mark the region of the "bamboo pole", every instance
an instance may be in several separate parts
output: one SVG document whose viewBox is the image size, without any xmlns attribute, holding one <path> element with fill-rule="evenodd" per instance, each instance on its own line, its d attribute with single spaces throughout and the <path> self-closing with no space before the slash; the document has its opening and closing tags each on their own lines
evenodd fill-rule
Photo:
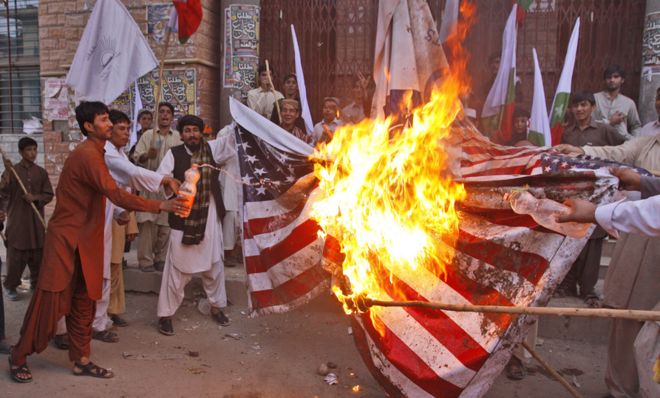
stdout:
<svg viewBox="0 0 660 398">
<path fill-rule="evenodd" d="M 503 313 L 521 315 L 544 315 L 567 316 L 585 317 L 612 318 L 645 321 L 660 321 L 660 311 L 628 310 L 629 309 L 583 308 L 559 307 L 526 307 L 504 306 L 459 304 L 449 304 L 433 302 L 417 301 L 388 301 L 371 299 L 361 296 L 352 300 L 355 308 L 362 311 L 372 306 L 389 307 L 419 307 L 451 311 L 462 312 Z"/>
<path fill-rule="evenodd" d="M 10 165 L 9 168 L 13 175 L 16 179 L 20 186 L 24 194 L 27 196 L 28 192 L 24 184 L 19 176 L 13 166 Z M 31 206 L 38 218 L 44 228 L 46 228 L 46 224 L 44 219 L 34 203 L 34 202 L 30 201 Z M 5 163 L 6 157 L 4 152 L 0 147 L 0 155 L 3 159 L 3 163 Z"/>
<path fill-rule="evenodd" d="M 170 39 L 171 33 L 171 29 L 167 28 L 165 39 L 164 48 L 161 57 L 159 65 L 159 79 L 156 87 L 155 98 L 155 109 L 157 113 L 158 103 L 160 102 L 160 98 L 162 93 L 162 89 L 164 72 L 164 68 L 165 60 L 169 46 Z"/>
<path fill-rule="evenodd" d="M 265 60 L 265 63 L 268 77 L 270 86 L 273 91 L 275 90 L 270 71 L 269 62 L 268 60 Z M 275 106 L 277 111 L 279 123 L 280 125 L 282 121 L 280 106 L 279 107 L 279 102 L 276 97 Z"/>
<path fill-rule="evenodd" d="M 547 362 L 533 349 L 525 342 L 520 343 L 544 369 L 550 373 L 552 377 L 562 385 L 573 397 L 578 398 L 583 398 L 581 394 L 565 379 Z"/>
<path fill-rule="evenodd" d="M 166 28 L 165 41 L 164 45 L 163 50 L 159 64 L 159 76 L 156 88 L 154 100 L 154 112 L 156 116 L 156 127 L 153 131 L 152 138 L 150 144 L 150 148 L 154 148 L 157 134 L 160 134 L 160 129 L 158 126 L 158 114 L 160 99 L 162 92 L 165 59 L 167 55 L 171 34 L 171 30 L 168 28 Z"/>
</svg>

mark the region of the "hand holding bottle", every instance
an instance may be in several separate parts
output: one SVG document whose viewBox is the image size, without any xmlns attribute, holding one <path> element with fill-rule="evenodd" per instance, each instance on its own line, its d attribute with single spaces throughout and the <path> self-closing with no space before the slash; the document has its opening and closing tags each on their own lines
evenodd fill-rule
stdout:
<svg viewBox="0 0 660 398">
<path fill-rule="evenodd" d="M 532 194 L 527 191 L 518 191 L 507 195 L 505 198 L 509 200 L 512 210 L 518 214 L 525 214 L 529 215 L 540 225 L 548 229 L 573 238 L 584 238 L 592 225 L 588 223 L 568 222 L 560 223 L 557 220 L 557 216 L 569 213 L 571 211 L 569 207 L 555 201 L 548 199 L 537 199 Z"/>
</svg>

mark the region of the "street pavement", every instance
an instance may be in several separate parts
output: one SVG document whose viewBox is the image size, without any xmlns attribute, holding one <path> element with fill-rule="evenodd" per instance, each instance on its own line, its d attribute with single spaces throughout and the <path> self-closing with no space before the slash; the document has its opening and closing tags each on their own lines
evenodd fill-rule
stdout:
<svg viewBox="0 0 660 398">
<path fill-rule="evenodd" d="M 220 327 L 198 309 L 203 294 L 200 284 L 194 281 L 187 290 L 187 298 L 174 319 L 175 336 L 163 336 L 157 332 L 156 294 L 127 292 L 127 313 L 128 327 L 114 330 L 120 335 L 120 342 L 115 344 L 92 341 L 92 360 L 105 367 L 111 367 L 116 374 L 114 379 L 106 380 L 72 376 L 67 354 L 51 346 L 41 354 L 32 356 L 29 361 L 35 380 L 31 384 L 22 385 L 12 382 L 8 375 L 6 362 L 0 366 L 0 397 L 140 397 L 144 396 L 177 397 L 263 398 L 270 397 L 385 397 L 385 393 L 366 368 L 355 346 L 349 327 L 349 320 L 333 297 L 327 294 L 300 308 L 289 313 L 250 318 L 247 313 L 247 297 L 244 285 L 244 274 L 239 267 L 227 268 L 228 296 L 232 304 L 226 311 L 232 323 L 227 327 Z M 605 370 L 606 348 L 602 339 L 586 339 L 584 335 L 590 324 L 575 329 L 575 323 L 548 318 L 541 320 L 540 335 L 551 336 L 539 339 L 536 350 L 572 383 L 585 398 L 602 398 L 606 393 L 603 379 Z M 485 398 L 525 397 L 554 398 L 569 396 L 567 392 L 531 359 L 528 364 L 529 374 L 523 381 L 511 381 L 501 374 Z M 22 289 L 20 302 L 5 301 L 8 341 L 15 342 L 29 298 L 29 291 Z M 337 374 L 337 385 L 328 385 L 318 371 L 320 365 L 330 362 L 337 366 L 328 370 Z M 134 249 L 128 256 L 130 268 L 126 273 L 136 275 Z M 544 330 L 562 325 L 561 333 Z M 574 304 L 565 300 L 559 303 L 563 306 Z M 139 282 L 135 278 L 127 284 Z M 0 256 L 5 257 L 1 247 Z"/>
</svg>

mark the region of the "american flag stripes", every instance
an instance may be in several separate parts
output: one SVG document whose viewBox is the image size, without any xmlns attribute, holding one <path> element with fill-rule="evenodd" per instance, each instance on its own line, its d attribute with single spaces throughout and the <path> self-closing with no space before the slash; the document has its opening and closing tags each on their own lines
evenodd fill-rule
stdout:
<svg viewBox="0 0 660 398">
<path fill-rule="evenodd" d="M 569 238 L 539 226 L 530 216 L 515 214 L 504 198 L 505 193 L 525 188 L 537 195 L 561 201 L 573 195 L 607 201 L 613 192 L 613 181 L 594 169 L 604 166 L 600 161 L 567 158 L 548 152 L 547 148 L 511 148 L 494 145 L 469 126 L 462 126 L 454 132 L 461 137 L 462 154 L 461 167 L 462 179 L 468 191 L 468 198 L 461 206 L 460 230 L 457 239 L 442 237 L 446 245 L 454 251 L 453 262 L 447 266 L 447 273 L 440 277 L 423 267 L 403 275 L 391 274 L 388 296 L 378 299 L 434 301 L 453 304 L 471 304 L 517 306 L 544 306 L 584 245 L 585 240 Z M 463 313 L 415 308 L 376 308 L 376 327 L 366 313 L 355 317 L 356 342 L 365 360 L 381 383 L 392 396 L 427 397 L 479 397 L 485 393 L 508 361 L 513 345 L 522 339 L 529 320 L 524 316 L 516 318 L 506 314 Z"/>
<path fill-rule="evenodd" d="M 399 300 L 424 300 L 455 304 L 481 304 L 527 306 L 545 305 L 586 241 L 566 237 L 541 227 L 530 216 L 515 214 L 503 194 L 524 188 L 538 196 L 561 201 L 568 197 L 581 195 L 596 200 L 606 200 L 614 190 L 612 180 L 596 170 L 604 164 L 592 159 L 571 159 L 549 152 L 547 148 L 511 148 L 492 144 L 469 125 L 456 125 L 454 138 L 460 150 L 460 175 L 468 191 L 468 199 L 461 204 L 460 230 L 457 237 L 442 237 L 443 244 L 454 252 L 453 262 L 446 266 L 447 272 L 441 276 L 424 267 L 401 275 L 374 261 L 376 272 L 388 274 L 390 283 L 385 288 L 388 297 L 372 298 Z M 354 335 L 359 349 L 374 375 L 392 396 L 429 397 L 477 397 L 483 395 L 509 359 L 513 345 L 522 339 L 529 319 L 505 314 L 464 313 L 414 308 L 373 308 L 371 314 L 354 315 Z M 337 241 L 319 238 L 317 224 L 308 217 L 316 192 L 284 207 L 277 199 L 296 181 L 311 171 L 311 165 L 304 157 L 278 149 L 247 131 L 237 119 L 236 133 L 244 188 L 244 250 L 252 312 L 258 314 L 287 311 L 326 290 L 330 280 L 322 264 L 341 264 Z"/>
</svg>

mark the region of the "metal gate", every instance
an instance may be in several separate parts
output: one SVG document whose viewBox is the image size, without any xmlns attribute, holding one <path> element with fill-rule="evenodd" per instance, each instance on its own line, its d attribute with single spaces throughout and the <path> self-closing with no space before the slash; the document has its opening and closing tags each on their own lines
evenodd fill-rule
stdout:
<svg viewBox="0 0 660 398">
<path fill-rule="evenodd" d="M 290 24 L 294 25 L 297 32 L 311 112 L 315 121 L 320 119 L 322 99 L 327 96 L 337 96 L 344 102 L 348 99 L 352 80 L 359 72 L 369 75 L 372 69 L 377 11 L 377 0 L 270 0 L 261 2 L 260 57 L 262 61 L 268 59 L 275 69 L 275 86 L 280 86 L 282 77 L 295 71 Z"/>
<path fill-rule="evenodd" d="M 537 48 L 544 77 L 544 83 L 549 104 L 554 93 L 575 19 L 579 16 L 582 20 L 578 53 L 573 81 L 573 89 L 601 90 L 603 85 L 602 71 L 609 63 L 617 63 L 624 67 L 628 75 L 622 92 L 637 101 L 641 68 L 641 48 L 645 6 L 645 0 L 535 0 L 518 32 L 517 66 L 522 85 L 520 102 L 528 109 L 532 100 L 533 66 L 531 48 Z M 333 95 L 347 100 L 351 82 L 357 71 L 370 76 L 372 69 L 378 2 L 374 0 L 269 0 L 262 2 L 260 57 L 269 60 L 276 70 L 277 80 L 294 69 L 290 24 L 294 24 L 298 33 L 311 110 L 315 120 L 319 120 L 322 97 Z M 476 21 L 465 44 L 471 54 L 470 71 L 474 87 L 487 78 L 487 61 L 490 54 L 500 53 L 502 32 L 513 0 L 476 0 L 477 10 Z M 441 16 L 445 0 L 428 0 L 432 12 L 437 19 Z"/>
</svg>

